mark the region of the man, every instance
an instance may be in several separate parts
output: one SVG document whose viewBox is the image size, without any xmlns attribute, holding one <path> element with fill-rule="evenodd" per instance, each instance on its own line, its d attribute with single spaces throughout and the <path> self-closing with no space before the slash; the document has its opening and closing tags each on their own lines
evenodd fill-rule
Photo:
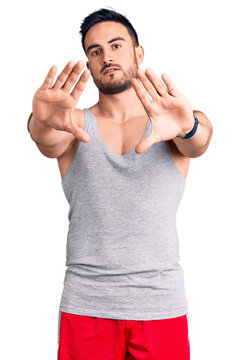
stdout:
<svg viewBox="0 0 240 360">
<path fill-rule="evenodd" d="M 182 269 L 179 263 L 179 247 L 176 226 L 176 212 L 183 193 L 190 160 L 203 154 L 208 147 L 212 136 L 212 125 L 201 111 L 193 111 L 187 98 L 181 94 L 167 74 L 162 75 L 163 83 L 150 68 L 144 71 L 139 68 L 144 58 L 144 49 L 139 44 L 136 32 L 126 17 L 112 10 L 100 9 L 86 17 L 81 25 L 82 45 L 88 59 L 87 68 L 75 83 L 84 67 L 84 62 L 69 62 L 53 84 L 57 69 L 52 65 L 44 82 L 34 95 L 32 115 L 29 119 L 29 130 L 40 151 L 47 157 L 57 158 L 62 180 L 63 189 L 70 206 L 67 246 L 67 267 L 59 314 L 59 341 L 58 360 L 83 359 L 164 359 L 185 360 L 190 358 L 190 349 L 188 333 L 188 311 Z M 75 108 L 86 86 L 90 73 L 99 91 L 99 101 L 91 107 L 83 110 Z"/>
</svg>

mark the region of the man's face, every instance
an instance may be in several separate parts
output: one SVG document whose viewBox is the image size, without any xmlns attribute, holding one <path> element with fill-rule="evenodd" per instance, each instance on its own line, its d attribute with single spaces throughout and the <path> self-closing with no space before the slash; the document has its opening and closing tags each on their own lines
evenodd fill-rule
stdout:
<svg viewBox="0 0 240 360">
<path fill-rule="evenodd" d="M 120 93 L 128 89 L 132 86 L 130 80 L 134 77 L 136 77 L 136 70 L 138 66 L 136 55 L 131 36 L 129 34 L 127 28 L 120 23 L 114 22 L 101 22 L 90 28 L 85 37 L 85 47 L 88 59 L 87 66 L 91 72 L 94 82 L 99 90 L 100 91 L 106 94 L 115 94 Z M 111 67 L 118 69 L 107 73 L 105 72 L 111 68 Z"/>
</svg>

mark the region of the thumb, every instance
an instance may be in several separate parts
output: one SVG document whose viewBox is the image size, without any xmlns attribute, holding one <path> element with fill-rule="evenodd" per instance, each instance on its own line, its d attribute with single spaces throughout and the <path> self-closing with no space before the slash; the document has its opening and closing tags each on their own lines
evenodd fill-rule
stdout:
<svg viewBox="0 0 240 360">
<path fill-rule="evenodd" d="M 79 140 L 84 142 L 88 142 L 90 141 L 90 137 L 84 130 L 79 127 L 73 122 L 71 122 L 68 126 L 68 130 L 73 136 Z"/>
<path fill-rule="evenodd" d="M 146 137 L 140 141 L 137 145 L 135 149 L 135 152 L 139 154 L 147 150 L 155 143 L 156 143 L 156 140 L 152 132 L 151 134 Z"/>
</svg>

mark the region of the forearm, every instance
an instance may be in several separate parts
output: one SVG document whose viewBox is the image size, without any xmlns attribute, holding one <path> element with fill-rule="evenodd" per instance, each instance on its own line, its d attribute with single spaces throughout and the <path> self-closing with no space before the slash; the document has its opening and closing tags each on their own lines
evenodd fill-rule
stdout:
<svg viewBox="0 0 240 360">
<path fill-rule="evenodd" d="M 182 154 L 191 158 L 197 157 L 203 154 L 206 150 L 210 142 L 213 132 L 213 128 L 211 123 L 204 113 L 195 109 L 193 112 L 196 118 L 197 117 L 199 122 L 198 127 L 194 135 L 188 139 L 182 139 L 178 137 L 173 138 L 174 142 Z"/>
<path fill-rule="evenodd" d="M 42 124 L 42 123 L 36 120 L 33 115 L 32 115 L 30 119 L 28 121 L 28 130 L 33 141 L 34 141 L 38 144 L 45 146 L 53 146 L 57 144 L 62 137 L 63 136 L 63 132 L 50 127 Z"/>
</svg>

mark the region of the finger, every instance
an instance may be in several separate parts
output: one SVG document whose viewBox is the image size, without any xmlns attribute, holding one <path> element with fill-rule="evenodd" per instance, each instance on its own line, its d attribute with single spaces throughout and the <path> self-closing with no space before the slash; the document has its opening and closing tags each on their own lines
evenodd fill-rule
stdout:
<svg viewBox="0 0 240 360">
<path fill-rule="evenodd" d="M 139 154 L 145 151 L 153 145 L 156 141 L 156 140 L 153 134 L 151 134 L 145 138 L 138 143 L 135 149 L 135 152 Z"/>
<path fill-rule="evenodd" d="M 52 84 L 57 71 L 57 65 L 53 65 L 50 69 L 43 83 L 40 87 L 41 90 L 45 90 L 50 88 Z"/>
<path fill-rule="evenodd" d="M 88 81 L 90 77 L 91 73 L 87 68 L 82 74 L 80 78 L 76 84 L 72 92 L 71 93 L 72 97 L 76 100 L 78 100 L 85 88 Z"/>
<path fill-rule="evenodd" d="M 78 61 L 72 70 L 70 74 L 67 78 L 64 84 L 61 89 L 67 92 L 69 92 L 84 67 L 84 62 L 80 60 L 81 61 Z"/>
<path fill-rule="evenodd" d="M 135 78 L 132 78 L 131 83 L 136 93 L 143 105 L 148 115 L 152 103 L 151 102 L 147 94 L 144 90 L 142 86 L 141 87 L 141 82 Z"/>
<path fill-rule="evenodd" d="M 74 122 L 70 122 L 64 130 L 65 131 L 69 132 L 76 138 L 81 141 L 86 142 L 90 141 L 90 137 L 89 136 L 84 130 L 77 126 Z"/>
<path fill-rule="evenodd" d="M 148 68 L 145 72 L 148 78 L 154 86 L 160 96 L 164 96 L 168 94 L 167 90 L 162 82 L 158 77 L 154 71 L 150 68 Z"/>
<path fill-rule="evenodd" d="M 168 91 L 172 96 L 176 96 L 180 93 L 171 79 L 165 72 L 164 74 L 161 75 L 163 76 L 161 76 L 168 89 Z"/>
<path fill-rule="evenodd" d="M 64 84 L 68 77 L 75 65 L 74 61 L 69 61 L 57 78 L 56 82 L 55 83 L 52 87 L 54 90 L 57 90 L 61 88 Z"/>
<path fill-rule="evenodd" d="M 139 78 L 150 95 L 152 97 L 153 101 L 159 96 L 156 90 L 153 85 L 146 76 L 143 70 L 141 69 L 137 69 L 137 74 L 138 78 Z"/>
</svg>

